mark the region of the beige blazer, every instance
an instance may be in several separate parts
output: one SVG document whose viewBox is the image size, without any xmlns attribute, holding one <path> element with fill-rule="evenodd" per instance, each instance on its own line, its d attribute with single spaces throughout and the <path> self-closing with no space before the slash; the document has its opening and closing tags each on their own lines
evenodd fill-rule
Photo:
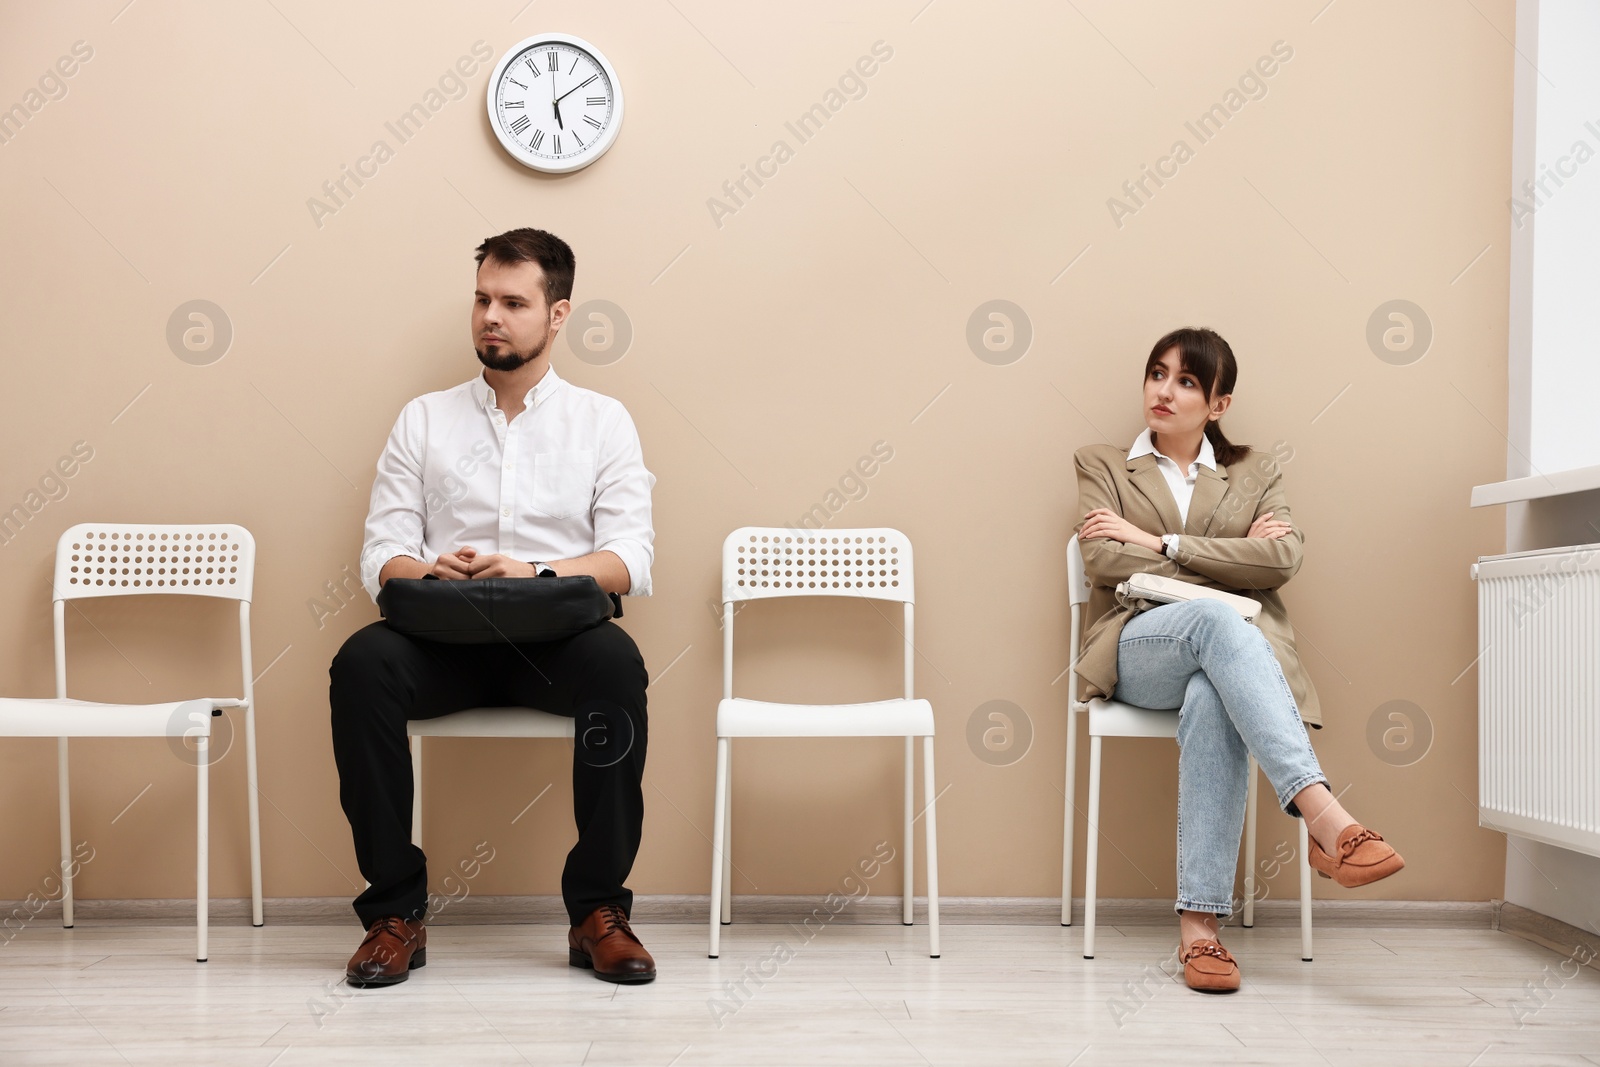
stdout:
<svg viewBox="0 0 1600 1067">
<path fill-rule="evenodd" d="M 1246 537 L 1254 518 L 1271 510 L 1275 519 L 1292 522 L 1277 458 L 1254 449 L 1242 460 L 1218 471 L 1200 465 L 1186 520 L 1181 523 L 1177 504 L 1153 453 L 1127 460 L 1127 451 L 1105 443 L 1080 448 L 1075 456 L 1081 517 L 1096 508 L 1108 508 L 1150 534 L 1180 534 L 1179 559 L 1175 561 L 1148 549 L 1103 538 L 1079 543 L 1091 587 L 1078 666 L 1079 700 L 1112 695 L 1117 679 L 1117 648 L 1122 625 L 1134 614 L 1115 600 L 1114 587 L 1134 573 L 1147 572 L 1247 595 L 1263 604 L 1257 622 L 1276 655 L 1306 726 L 1322 727 L 1320 701 L 1298 655 L 1292 627 L 1278 591 L 1301 567 L 1304 536 L 1297 526 L 1280 539 Z"/>
</svg>

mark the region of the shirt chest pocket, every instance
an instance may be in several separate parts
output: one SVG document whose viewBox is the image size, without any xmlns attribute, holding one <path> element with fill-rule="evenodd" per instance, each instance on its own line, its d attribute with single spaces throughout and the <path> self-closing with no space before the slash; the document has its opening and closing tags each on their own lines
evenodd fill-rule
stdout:
<svg viewBox="0 0 1600 1067">
<path fill-rule="evenodd" d="M 537 516 L 564 519 L 588 513 L 593 499 L 595 479 L 595 454 L 591 449 L 535 453 L 531 508 Z"/>
</svg>

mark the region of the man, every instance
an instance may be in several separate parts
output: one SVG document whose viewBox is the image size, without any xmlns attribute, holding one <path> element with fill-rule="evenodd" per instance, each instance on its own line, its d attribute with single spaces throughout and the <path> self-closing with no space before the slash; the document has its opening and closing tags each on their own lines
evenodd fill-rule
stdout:
<svg viewBox="0 0 1600 1067">
<path fill-rule="evenodd" d="M 621 402 L 562 381 L 550 364 L 550 349 L 569 312 L 576 260 L 566 242 L 542 230 L 521 228 L 487 239 L 479 247 L 471 338 L 483 371 L 467 383 L 413 399 L 403 408 L 378 462 L 361 559 L 362 582 L 375 601 L 382 583 L 397 577 L 468 581 L 485 578 L 591 575 L 607 593 L 649 596 L 653 545 L 651 490 L 656 479 L 644 466 L 637 430 Z M 646 742 L 646 671 L 638 648 L 624 630 L 609 621 L 570 638 L 530 644 L 445 644 L 402 636 L 380 621 L 360 629 L 346 641 L 329 667 L 332 732 L 343 809 L 351 825 L 359 867 L 370 885 L 353 903 L 367 934 L 347 967 L 347 980 L 359 986 L 392 985 L 426 962 L 427 875 L 424 854 L 410 843 L 413 788 L 405 723 L 478 706 L 521 705 L 580 718 L 572 778 L 578 840 L 566 859 L 561 892 L 570 917 L 569 961 L 613 982 L 645 982 L 655 978 L 655 962 L 629 927 L 632 893 L 623 886 L 640 846 Z"/>
</svg>

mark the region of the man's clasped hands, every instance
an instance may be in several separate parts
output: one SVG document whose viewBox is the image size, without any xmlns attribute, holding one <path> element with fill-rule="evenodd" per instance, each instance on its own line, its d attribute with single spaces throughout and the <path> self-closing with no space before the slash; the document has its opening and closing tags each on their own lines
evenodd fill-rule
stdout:
<svg viewBox="0 0 1600 1067">
<path fill-rule="evenodd" d="M 516 560 L 502 554 L 481 555 L 471 546 L 463 546 L 452 553 L 446 552 L 439 555 L 431 573 L 440 579 L 455 580 L 474 578 L 517 577 L 536 577 L 535 564 Z"/>
</svg>

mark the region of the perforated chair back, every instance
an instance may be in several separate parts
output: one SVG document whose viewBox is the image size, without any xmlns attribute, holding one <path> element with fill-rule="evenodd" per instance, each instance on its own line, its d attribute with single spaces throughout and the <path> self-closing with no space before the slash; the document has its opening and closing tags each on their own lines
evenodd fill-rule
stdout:
<svg viewBox="0 0 1600 1067">
<path fill-rule="evenodd" d="M 1088 602 L 1091 589 L 1090 582 L 1086 572 L 1078 537 L 1075 533 L 1069 540 L 1067 549 L 1069 609 L 1070 628 L 1069 643 L 1068 698 L 1072 711 L 1084 711 L 1087 707 L 1077 700 L 1077 679 L 1076 674 L 1083 623 L 1081 609 Z"/>
<path fill-rule="evenodd" d="M 1074 607 L 1086 604 L 1090 598 L 1091 585 L 1086 573 L 1078 536 L 1074 534 L 1069 541 L 1067 555 L 1069 578 L 1069 604 Z"/>
<path fill-rule="evenodd" d="M 723 544 L 722 587 L 724 658 L 724 698 L 733 698 L 734 605 L 749 600 L 803 596 L 838 596 L 893 601 L 903 603 L 904 698 L 914 699 L 914 580 L 911 542 L 902 532 L 887 527 L 824 531 L 802 531 L 773 527 L 743 527 L 731 532 Z"/>
<path fill-rule="evenodd" d="M 255 542 L 249 531 L 235 524 L 190 524 L 81 523 L 68 528 L 58 540 L 55 565 L 53 600 L 60 601 L 86 597 L 165 593 L 216 597 L 247 601 L 252 597 Z"/>
<path fill-rule="evenodd" d="M 66 698 L 65 601 L 85 598 L 136 595 L 178 594 L 238 600 L 243 694 L 223 705 L 248 707 L 253 704 L 249 609 L 253 588 L 255 541 L 249 530 L 235 524 L 80 523 L 68 528 L 58 539 L 52 592 L 57 698 Z"/>
<path fill-rule="evenodd" d="M 911 603 L 914 599 L 912 547 L 907 536 L 891 528 L 814 531 L 770 527 L 743 527 L 730 534 L 723 543 L 723 603 L 784 596 L 849 596 Z"/>
</svg>

